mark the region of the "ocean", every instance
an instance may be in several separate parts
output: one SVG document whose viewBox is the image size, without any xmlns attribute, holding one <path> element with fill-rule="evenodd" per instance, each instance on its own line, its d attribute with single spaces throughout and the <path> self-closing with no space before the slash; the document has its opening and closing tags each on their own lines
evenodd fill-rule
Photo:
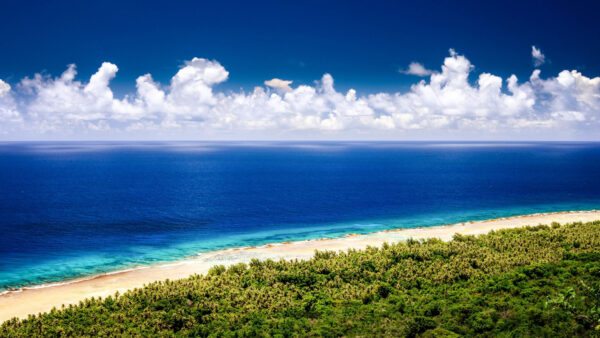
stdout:
<svg viewBox="0 0 600 338">
<path fill-rule="evenodd" d="M 366 233 L 388 229 L 438 225 L 542 212 L 600 209 L 600 143 L 576 143 L 378 142 L 16 142 L 0 144 L 0 290 L 49 283 L 143 265 L 171 261 L 219 249 L 307 239 L 339 237 L 349 233 Z"/>
</svg>

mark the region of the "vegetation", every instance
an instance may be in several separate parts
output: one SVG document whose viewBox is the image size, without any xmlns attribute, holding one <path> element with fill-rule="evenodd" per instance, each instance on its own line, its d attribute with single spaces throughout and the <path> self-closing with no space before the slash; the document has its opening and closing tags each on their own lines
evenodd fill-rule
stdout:
<svg viewBox="0 0 600 338">
<path fill-rule="evenodd" d="M 183 280 L 159 282 L 112 297 L 86 300 L 77 305 L 21 320 L 14 319 L 1 324 L 0 336 L 84 336 L 107 335 L 144 336 L 150 335 L 171 336 L 392 336 L 453 337 L 458 335 L 479 336 L 600 336 L 600 222 L 583 224 L 540 226 L 498 231 L 478 237 L 457 235 L 451 243 L 434 240 L 405 242 L 362 251 L 334 252 L 318 252 L 311 261 L 254 261 L 229 267 L 215 267 L 205 276 L 195 275 Z"/>
</svg>

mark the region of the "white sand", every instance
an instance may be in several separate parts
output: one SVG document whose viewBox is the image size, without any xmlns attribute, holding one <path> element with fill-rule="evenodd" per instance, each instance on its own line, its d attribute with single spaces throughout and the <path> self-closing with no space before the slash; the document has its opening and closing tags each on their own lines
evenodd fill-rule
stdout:
<svg viewBox="0 0 600 338">
<path fill-rule="evenodd" d="M 557 222 L 562 224 L 576 222 L 585 222 L 600 220 L 600 211 L 561 212 L 520 216 L 442 226 L 408 229 L 390 230 L 363 235 L 349 235 L 343 238 L 280 243 L 256 247 L 233 249 L 203 254 L 197 257 L 180 261 L 172 264 L 149 266 L 106 274 L 90 278 L 25 289 L 0 295 L 0 322 L 15 317 L 23 318 L 30 314 L 35 314 L 48 311 L 55 307 L 60 308 L 61 304 L 75 304 L 86 298 L 111 295 L 118 291 L 122 293 L 127 290 L 139 287 L 151 282 L 169 279 L 173 280 L 187 277 L 192 274 L 204 274 L 213 266 L 221 264 L 226 265 L 249 261 L 254 258 L 261 259 L 309 259 L 316 250 L 332 250 L 363 249 L 369 246 L 380 246 L 385 242 L 392 243 L 411 238 L 438 238 L 449 241 L 455 233 L 470 235 L 483 234 L 493 230 Z"/>
</svg>

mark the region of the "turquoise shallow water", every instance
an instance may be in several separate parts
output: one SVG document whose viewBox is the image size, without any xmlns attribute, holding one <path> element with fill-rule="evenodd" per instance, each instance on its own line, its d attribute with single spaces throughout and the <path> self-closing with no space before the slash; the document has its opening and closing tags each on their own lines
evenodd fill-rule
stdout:
<svg viewBox="0 0 600 338">
<path fill-rule="evenodd" d="M 12 143 L 0 145 L 0 185 L 4 193 L 0 199 L 0 231 L 5 235 L 0 238 L 0 290 L 58 281 L 136 266 L 174 260 L 214 250 L 296 240 L 339 237 L 349 233 L 368 233 L 388 229 L 440 225 L 542 212 L 600 209 L 600 145 L 592 143 L 243 143 Z"/>
</svg>

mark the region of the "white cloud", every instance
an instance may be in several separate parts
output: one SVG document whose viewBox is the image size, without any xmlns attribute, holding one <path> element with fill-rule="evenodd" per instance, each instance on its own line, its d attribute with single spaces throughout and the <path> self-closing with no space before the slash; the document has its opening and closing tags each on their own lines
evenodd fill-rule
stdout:
<svg viewBox="0 0 600 338">
<path fill-rule="evenodd" d="M 11 86 L 7 83 L 0 79 L 0 135 L 6 134 L 15 128 L 16 124 L 22 123 L 22 118 L 20 113 L 18 111 L 13 97 L 11 91 Z"/>
<path fill-rule="evenodd" d="M 545 56 L 541 51 L 541 50 L 532 45 L 532 49 L 531 53 L 533 60 L 533 62 L 535 67 L 538 67 L 545 63 Z"/>
<path fill-rule="evenodd" d="M 290 85 L 293 81 L 283 80 L 277 78 L 273 78 L 273 79 L 267 81 L 263 81 L 266 86 L 285 92 L 293 91 Z"/>
<path fill-rule="evenodd" d="M 412 62 L 411 64 L 410 62 L 408 69 L 404 70 L 400 70 L 401 73 L 406 74 L 419 76 L 424 77 L 432 74 L 434 72 L 431 70 L 426 69 L 423 65 L 417 62 Z"/>
<path fill-rule="evenodd" d="M 11 90 L 11 86 L 7 83 L 0 79 L 0 97 L 1 97 L 5 95 Z"/>
<path fill-rule="evenodd" d="M 302 85 L 291 89 L 291 81 L 276 79 L 265 81 L 265 85 L 276 90 L 272 92 L 258 86 L 250 93 L 216 91 L 215 86 L 227 80 L 229 73 L 219 62 L 196 58 L 186 61 L 166 85 L 156 82 L 149 73 L 136 79 L 136 92 L 121 98 L 115 97 L 109 82 L 117 75 L 118 67 L 106 61 L 87 81 L 76 80 L 76 66 L 70 65 L 62 75 L 54 78 L 38 74 L 20 81 L 16 90 L 0 79 L 0 131 L 4 137 L 27 135 L 49 135 L 74 138 L 90 135 L 117 137 L 129 135 L 146 138 L 244 138 L 251 134 L 258 138 L 296 138 L 300 137 L 347 138 L 462 138 L 468 135 L 481 139 L 553 135 L 567 131 L 592 130 L 600 126 L 600 78 L 589 78 L 576 71 L 562 71 L 555 77 L 542 79 L 537 69 L 527 81 L 521 82 L 513 75 L 505 79 L 489 73 L 482 73 L 475 79 L 470 80 L 474 67 L 466 57 L 450 50 L 450 55 L 445 58 L 440 72 L 435 73 L 413 85 L 407 92 L 383 92 L 360 96 L 354 88 L 344 92 L 337 91 L 331 74 L 326 74 L 312 86 Z M 20 99 L 15 100 L 17 91 Z"/>
<path fill-rule="evenodd" d="M 583 121 L 598 122 L 600 117 L 600 77 L 593 78 L 589 78 L 574 70 L 570 71 L 565 70 L 560 72 L 557 77 L 545 79 L 540 79 L 540 70 L 535 70 L 531 77 L 530 81 L 538 94 L 545 97 L 540 103 L 539 111 L 546 110 L 553 118 L 568 121 Z"/>
</svg>

